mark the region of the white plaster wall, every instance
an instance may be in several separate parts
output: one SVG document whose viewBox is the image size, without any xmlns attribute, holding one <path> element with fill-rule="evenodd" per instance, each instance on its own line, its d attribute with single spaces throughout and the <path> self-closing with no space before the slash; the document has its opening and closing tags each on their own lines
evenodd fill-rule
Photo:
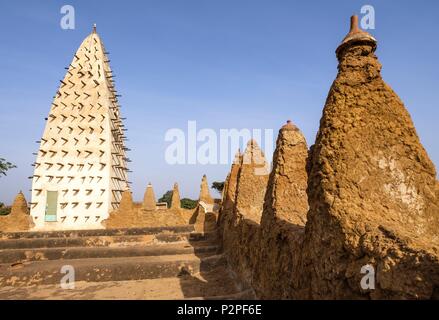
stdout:
<svg viewBox="0 0 439 320">
<path fill-rule="evenodd" d="M 113 166 L 126 166 L 123 159 L 125 152 L 118 146 L 114 145 L 113 129 L 121 133 L 119 113 L 114 94 L 111 90 L 111 84 L 106 76 L 111 74 L 104 48 L 98 35 L 93 33 L 84 40 L 78 50 L 60 87 L 49 114 L 37 157 L 32 187 L 31 213 L 35 223 L 35 230 L 73 230 L 102 228 L 101 222 L 108 217 L 109 212 L 118 206 L 122 191 L 127 188 L 127 181 L 126 171 Z M 58 191 L 57 222 L 45 222 L 45 216 L 47 191 Z M 119 177 L 120 181 L 113 177 Z"/>
</svg>

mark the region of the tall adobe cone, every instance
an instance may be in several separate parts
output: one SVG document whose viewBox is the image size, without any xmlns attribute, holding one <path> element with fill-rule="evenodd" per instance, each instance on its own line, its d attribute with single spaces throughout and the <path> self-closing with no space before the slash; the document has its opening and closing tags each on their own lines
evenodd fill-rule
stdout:
<svg viewBox="0 0 439 320">
<path fill-rule="evenodd" d="M 307 182 L 306 163 L 308 155 L 308 149 L 306 141 L 303 135 L 297 127 L 289 121 L 280 129 L 278 137 L 276 149 L 273 156 L 273 168 L 270 175 L 267 190 L 264 207 L 264 215 L 281 219 L 293 224 L 303 226 L 305 225 L 308 206 L 306 191 L 307 187 Z"/>
<path fill-rule="evenodd" d="M 264 299 L 293 299 L 291 292 L 296 292 L 300 287 L 298 283 L 301 277 L 298 271 L 300 267 L 301 247 L 304 237 L 304 229 L 308 207 L 306 191 L 307 187 L 307 178 L 306 165 L 308 150 L 305 138 L 297 127 L 289 121 L 279 131 L 276 147 L 273 157 L 273 168 L 270 174 L 264 204 L 264 209 L 261 221 L 261 238 L 259 252 L 259 261 L 264 267 L 255 269 L 253 273 L 254 277 L 253 286 L 259 298 Z"/>
<path fill-rule="evenodd" d="M 222 203 L 222 207 L 227 210 L 230 210 L 234 208 L 234 206 L 236 195 L 236 190 L 238 178 L 239 170 L 241 166 L 243 156 L 239 149 L 233 161 L 230 172 L 226 180 L 224 188 Z"/>
<path fill-rule="evenodd" d="M 124 143 L 124 128 L 120 115 L 118 98 L 108 57 L 102 41 L 95 28 L 92 33 L 83 41 L 73 58 L 54 98 L 41 141 L 36 161 L 32 184 L 31 214 L 34 218 L 36 230 L 61 230 L 102 228 L 101 221 L 106 219 L 109 213 L 118 207 L 122 192 L 128 188 L 126 159 Z"/>
<path fill-rule="evenodd" d="M 156 210 L 156 201 L 155 194 L 152 187 L 151 183 L 149 183 L 145 192 L 144 196 L 143 205 L 143 209 L 150 211 L 152 210 Z"/>
<path fill-rule="evenodd" d="M 265 262 L 259 259 L 261 253 L 260 240 L 260 225 L 264 200 L 268 179 L 268 165 L 262 152 L 256 141 L 250 139 L 243 155 L 237 154 L 227 181 L 227 187 L 225 191 L 220 216 L 218 220 L 219 236 L 222 241 L 221 246 L 229 264 L 244 285 L 254 285 L 253 280 L 256 276 L 264 273 L 265 267 Z"/>
<path fill-rule="evenodd" d="M 118 209 L 111 212 L 108 218 L 101 223 L 106 229 L 119 228 L 139 227 L 139 216 L 136 209 L 135 209 L 131 191 L 126 189 L 122 194 L 122 196 L 119 207 Z"/>
<path fill-rule="evenodd" d="M 259 224 L 262 214 L 264 198 L 268 181 L 269 167 L 264 155 L 264 154 L 255 140 L 250 140 L 248 143 L 242 158 L 242 163 L 239 171 L 238 178 L 235 207 L 238 214 Z"/>
<path fill-rule="evenodd" d="M 173 189 L 173 191 L 171 201 L 171 209 L 174 209 L 179 210 L 181 207 L 181 202 L 179 190 L 178 185 L 179 184 L 175 183 Z"/>
<path fill-rule="evenodd" d="M 381 78 L 381 66 L 375 54 L 376 40 L 366 32 L 359 30 L 357 17 L 352 17 L 351 31 L 337 50 L 337 56 L 339 61 L 338 74 L 329 92 L 315 143 L 312 149 L 308 165 L 309 174 L 308 195 L 310 208 L 306 230 L 306 240 L 304 249 L 305 269 L 310 271 L 310 298 L 429 298 L 438 296 L 439 280 L 438 232 L 439 228 L 439 196 L 434 166 L 420 142 L 410 116 L 398 96 Z M 362 279 L 361 268 L 368 264 L 374 267 L 376 280 L 374 290 L 363 289 L 360 285 Z"/>
<path fill-rule="evenodd" d="M 13 203 L 11 207 L 11 215 L 13 215 L 18 214 L 16 215 L 24 214 L 28 215 L 29 213 L 28 205 L 24 195 L 21 190 L 15 198 Z"/>
<path fill-rule="evenodd" d="M 242 155 L 239 149 L 233 161 L 230 172 L 227 177 L 224 187 L 222 200 L 222 204 L 218 218 L 218 222 L 217 223 L 220 230 L 226 231 L 224 223 L 231 218 L 235 204 L 236 192 L 237 183 L 238 179 L 238 175 L 242 160 Z"/>
<path fill-rule="evenodd" d="M 209 187 L 206 175 L 203 175 L 201 184 L 200 189 L 199 199 L 200 203 L 201 201 L 207 204 L 213 204 L 214 202 L 214 201 L 210 194 Z"/>
<path fill-rule="evenodd" d="M 11 213 L 6 216 L 0 216 L 0 231 L 6 232 L 27 231 L 31 229 L 34 225 L 32 218 L 29 214 L 28 205 L 26 200 L 24 194 L 20 191 L 16 197 L 11 207 Z"/>
<path fill-rule="evenodd" d="M 131 211 L 134 209 L 134 205 L 131 191 L 128 189 L 122 193 L 122 195 L 119 207 L 119 211 L 123 212 L 126 211 Z"/>
</svg>

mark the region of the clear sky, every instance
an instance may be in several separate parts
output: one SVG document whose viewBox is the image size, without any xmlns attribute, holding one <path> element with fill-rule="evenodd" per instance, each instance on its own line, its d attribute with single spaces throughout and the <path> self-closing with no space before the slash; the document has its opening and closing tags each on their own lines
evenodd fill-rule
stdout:
<svg viewBox="0 0 439 320">
<path fill-rule="evenodd" d="M 334 51 L 348 31 L 350 15 L 359 14 L 363 5 L 373 5 L 376 13 L 376 30 L 369 31 L 379 40 L 377 54 L 383 66 L 383 78 L 402 99 L 411 115 L 423 144 L 437 168 L 439 164 L 438 122 L 439 118 L 439 1 L 365 1 L 217 0 L 67 1 L 2 0 L 0 4 L 0 138 L 0 156 L 18 165 L 4 177 L 0 177 L 0 201 L 10 204 L 17 191 L 23 190 L 30 202 L 31 176 L 38 146 L 35 141 L 40 140 L 53 97 L 69 63 L 81 42 L 91 31 L 94 22 L 110 56 L 118 89 L 129 140 L 132 189 L 136 200 L 140 200 L 148 182 L 152 182 L 158 197 L 171 188 L 174 182 L 179 181 L 181 196 L 197 198 L 201 176 L 207 174 L 209 181 L 224 180 L 230 165 L 168 165 L 165 160 L 165 150 L 169 144 L 164 138 L 167 130 L 173 128 L 186 129 L 188 120 L 197 121 L 198 128 L 226 129 L 235 128 L 261 129 L 270 128 L 276 131 L 289 119 L 302 129 L 309 145 L 313 144 L 328 91 L 337 73 L 337 62 Z M 61 7 L 66 4 L 74 5 L 77 24 L 75 30 L 64 30 L 60 27 Z"/>
</svg>

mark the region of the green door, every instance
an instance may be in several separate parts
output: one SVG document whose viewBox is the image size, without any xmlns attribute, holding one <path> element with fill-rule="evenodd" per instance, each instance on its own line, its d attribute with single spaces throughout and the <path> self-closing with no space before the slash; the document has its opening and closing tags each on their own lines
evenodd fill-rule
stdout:
<svg viewBox="0 0 439 320">
<path fill-rule="evenodd" d="M 46 209 L 45 216 L 45 221 L 48 222 L 56 222 L 57 220 L 57 208 L 58 192 L 56 191 L 47 191 Z"/>
</svg>

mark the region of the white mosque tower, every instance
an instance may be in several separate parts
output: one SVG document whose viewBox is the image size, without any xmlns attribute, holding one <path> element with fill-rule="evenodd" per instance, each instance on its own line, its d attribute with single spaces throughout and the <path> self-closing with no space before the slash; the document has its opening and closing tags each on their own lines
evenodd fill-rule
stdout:
<svg viewBox="0 0 439 320">
<path fill-rule="evenodd" d="M 124 142 L 124 128 L 120 115 L 118 101 L 108 57 L 95 25 L 91 34 L 82 42 L 73 59 L 54 99 L 47 121 L 35 164 L 35 170 L 32 179 L 32 191 L 31 212 L 35 225 L 34 230 L 64 230 L 97 229 L 103 228 L 101 222 L 108 217 L 110 211 L 118 207 L 122 192 L 128 188 L 126 161 Z"/>
</svg>

